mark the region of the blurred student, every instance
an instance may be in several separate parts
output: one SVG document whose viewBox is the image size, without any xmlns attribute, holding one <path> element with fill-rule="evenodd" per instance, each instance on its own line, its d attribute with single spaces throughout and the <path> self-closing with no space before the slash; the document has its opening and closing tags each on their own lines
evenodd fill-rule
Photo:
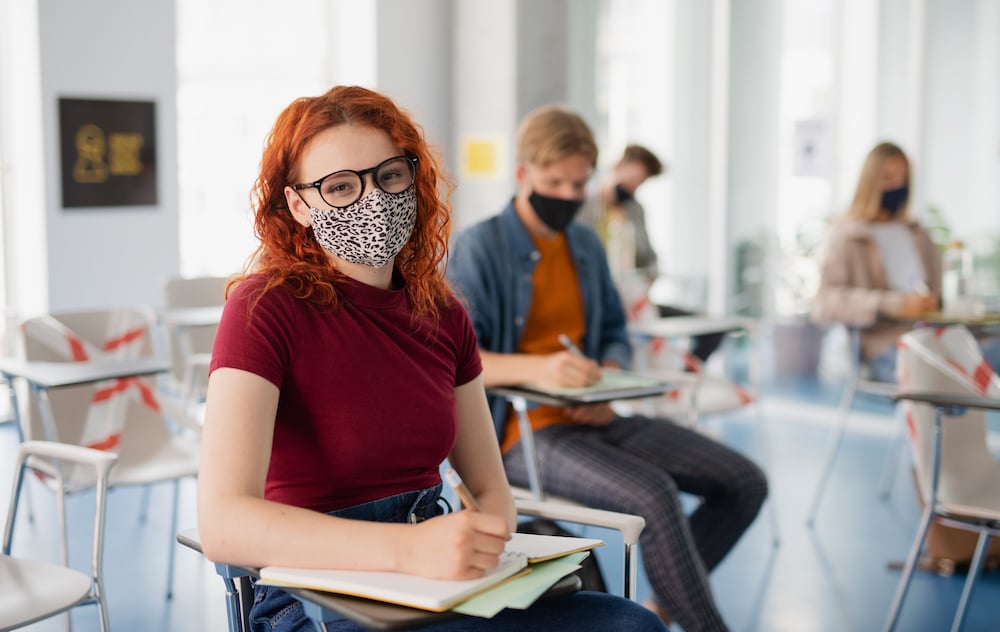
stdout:
<svg viewBox="0 0 1000 632">
<path fill-rule="evenodd" d="M 497 214 L 458 235 L 448 265 L 448 276 L 468 304 L 479 343 L 486 387 L 531 382 L 554 387 L 582 387 L 598 381 L 602 367 L 630 367 L 631 350 L 625 328 L 625 316 L 598 236 L 590 228 L 573 221 L 584 200 L 587 182 L 596 164 L 597 148 L 590 129 L 578 115 L 558 107 L 544 107 L 529 114 L 518 128 L 517 141 L 517 195 Z M 728 629 L 712 594 L 707 574 L 723 559 L 753 521 L 768 492 L 765 476 L 754 463 L 723 445 L 666 419 L 618 416 L 607 403 L 570 408 L 539 406 L 528 411 L 539 458 L 542 487 L 548 492 L 597 508 L 641 515 L 646 519 L 640 548 L 653 593 L 646 605 L 666 621 L 675 620 L 687 632 Z M 494 398 L 491 405 L 509 479 L 520 486 L 528 483 L 516 415 L 502 398 Z M 700 499 L 690 518 L 684 513 L 678 494 L 685 491 Z M 584 354 L 570 352 L 559 340 L 564 333 Z"/>
<path fill-rule="evenodd" d="M 612 261 L 620 268 L 628 267 L 637 273 L 647 291 L 649 286 L 658 276 L 658 258 L 648 234 L 645 209 L 635 196 L 637 191 L 648 179 L 666 172 L 663 163 L 650 149 L 638 144 L 629 144 L 625 149 L 621 157 L 602 181 L 598 190 L 587 198 L 580 212 L 579 219 L 594 228 L 601 237 Z M 709 334 L 692 337 L 691 353 L 703 363 L 722 343 L 725 334 Z M 670 305 L 656 305 L 659 317 L 690 316 L 694 312 Z M 612 264 L 614 276 L 616 265 Z"/>
<path fill-rule="evenodd" d="M 913 325 L 890 319 L 917 315 L 938 309 L 941 292 L 941 259 L 939 251 L 926 229 L 908 214 L 911 176 L 910 162 L 904 152 L 895 144 L 883 142 L 871 149 L 863 164 L 854 197 L 846 213 L 831 229 L 826 241 L 821 271 L 820 287 L 812 306 L 813 319 L 822 324 L 837 322 L 861 328 L 861 357 L 876 380 L 894 382 L 897 339 Z"/>
</svg>

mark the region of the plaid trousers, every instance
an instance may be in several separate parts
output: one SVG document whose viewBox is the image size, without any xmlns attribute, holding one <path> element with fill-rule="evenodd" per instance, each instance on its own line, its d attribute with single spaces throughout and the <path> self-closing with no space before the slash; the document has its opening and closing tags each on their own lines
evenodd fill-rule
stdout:
<svg viewBox="0 0 1000 632">
<path fill-rule="evenodd" d="M 640 537 L 640 548 L 646 572 L 657 601 L 686 632 L 728 630 L 712 595 L 707 574 L 721 561 L 753 521 L 767 495 L 767 480 L 761 469 L 750 460 L 718 442 L 666 419 L 639 417 L 617 417 L 608 426 L 556 425 L 534 432 L 543 490 L 595 508 L 641 515 L 647 523 Z M 503 457 L 510 483 L 527 487 L 527 472 L 521 445 L 514 445 Z M 697 496 L 702 500 L 690 517 L 684 514 L 679 497 L 680 491 Z"/>
</svg>

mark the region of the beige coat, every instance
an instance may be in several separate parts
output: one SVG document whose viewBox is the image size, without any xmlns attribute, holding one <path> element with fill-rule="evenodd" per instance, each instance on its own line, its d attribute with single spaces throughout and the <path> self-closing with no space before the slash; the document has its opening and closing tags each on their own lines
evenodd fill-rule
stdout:
<svg viewBox="0 0 1000 632">
<path fill-rule="evenodd" d="M 882 317 L 899 310 L 903 304 L 905 292 L 890 290 L 877 243 L 871 233 L 868 222 L 853 218 L 844 218 L 834 225 L 827 239 L 821 271 L 820 287 L 812 305 L 812 317 L 819 324 L 841 323 L 863 328 L 861 333 L 862 353 L 865 358 L 875 357 L 894 344 L 901 334 L 911 328 L 909 324 L 881 321 Z M 915 221 L 909 221 L 908 225 L 927 275 L 929 290 L 936 296 L 941 296 L 941 256 L 929 233 Z"/>
</svg>

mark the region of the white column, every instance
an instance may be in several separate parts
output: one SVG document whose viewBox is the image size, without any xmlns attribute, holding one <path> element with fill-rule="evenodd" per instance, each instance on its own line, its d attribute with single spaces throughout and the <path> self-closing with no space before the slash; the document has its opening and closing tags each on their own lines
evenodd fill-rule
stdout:
<svg viewBox="0 0 1000 632">
<path fill-rule="evenodd" d="M 0 2 L 0 94 L 18 96 L 5 99 L 0 114 L 0 166 L 3 180 L 2 185 L 3 236 L 2 251 L 6 305 L 14 307 L 22 314 L 38 313 L 48 308 L 48 258 L 46 252 L 46 191 L 44 159 L 41 89 L 39 79 L 40 57 L 37 1 L 20 2 Z"/>
<path fill-rule="evenodd" d="M 460 184 L 452 197 L 455 212 L 454 227 L 457 231 L 497 212 L 514 193 L 513 162 L 514 134 L 518 120 L 517 103 L 516 0 L 496 0 L 489 2 L 456 2 L 453 6 L 452 51 L 452 113 L 453 144 L 456 161 L 454 172 Z M 481 170 L 474 174 L 466 173 L 467 159 L 466 151 L 471 148 L 485 152 L 479 156 L 485 159 L 492 149 L 495 160 L 492 169 Z M 478 167 L 489 167 L 485 162 L 477 162 Z"/>
<path fill-rule="evenodd" d="M 716 241 L 711 235 L 720 229 L 725 236 L 725 200 L 727 115 L 724 105 L 728 87 L 728 2 L 704 2 L 700 0 L 677 0 L 672 21 L 674 42 L 673 132 L 674 136 L 672 155 L 667 156 L 668 174 L 672 192 L 670 229 L 665 247 L 659 247 L 665 273 L 704 280 L 707 289 L 716 289 L 714 310 L 724 309 L 726 264 L 715 265 L 716 255 L 705 256 L 705 247 L 725 258 L 725 239 Z"/>
<path fill-rule="evenodd" d="M 994 0 L 978 0 L 975 41 L 976 49 L 974 75 L 976 90 L 974 105 L 974 115 L 975 143 L 972 149 L 972 194 L 977 225 L 982 226 L 993 238 L 993 248 L 1000 248 L 1000 179 L 1000 4 Z"/>
<path fill-rule="evenodd" d="M 379 90 L 391 97 L 412 115 L 418 124 L 422 126 L 428 141 L 439 149 L 449 169 L 453 163 L 451 129 L 452 116 L 451 103 L 452 82 L 451 77 L 452 43 L 451 38 L 451 0 L 381 0 L 372 4 L 377 7 L 375 47 L 376 84 Z"/>
<path fill-rule="evenodd" d="M 727 191 L 725 229 L 714 222 L 711 231 L 726 232 L 726 257 L 716 260 L 713 256 L 713 264 L 732 269 L 732 255 L 742 241 L 759 239 L 775 234 L 778 200 L 778 148 L 781 77 L 782 29 L 782 0 L 740 0 L 730 2 L 729 14 L 728 123 Z M 719 301 L 732 296 L 735 278 L 724 284 L 725 297 L 719 295 L 718 282 L 712 287 L 713 307 L 729 307 L 728 299 L 720 305 Z M 712 240 L 721 238 L 713 233 Z"/>
<path fill-rule="evenodd" d="M 889 22 L 893 28 L 879 31 L 879 5 L 865 0 L 842 0 L 835 5 L 839 8 L 835 44 L 835 84 L 833 92 L 835 97 L 832 186 L 831 198 L 834 214 L 839 216 L 852 199 L 864 157 L 879 139 L 894 139 L 904 146 L 916 144 L 914 128 L 908 117 L 914 107 L 910 76 L 905 65 L 910 51 L 907 41 L 909 31 L 907 19 L 895 15 Z M 888 74 L 879 91 L 879 68 L 887 63 L 888 58 L 904 64 L 897 72 Z M 879 123 L 897 126 L 891 130 L 879 130 Z M 878 109 L 880 104 L 891 103 L 891 107 Z"/>
</svg>

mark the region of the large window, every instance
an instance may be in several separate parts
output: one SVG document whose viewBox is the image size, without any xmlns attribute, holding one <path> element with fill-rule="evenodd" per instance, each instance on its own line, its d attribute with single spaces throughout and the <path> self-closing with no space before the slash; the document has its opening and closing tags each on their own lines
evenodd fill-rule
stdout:
<svg viewBox="0 0 1000 632">
<path fill-rule="evenodd" d="M 818 273 L 815 254 L 826 232 L 828 222 L 840 200 L 833 200 L 832 182 L 836 165 L 834 139 L 838 122 L 835 47 L 837 17 L 835 9 L 836 0 L 814 0 L 810 2 L 784 4 L 779 112 L 778 165 L 778 201 L 775 242 L 766 245 L 773 254 L 770 277 L 773 285 L 773 309 L 778 315 L 797 314 L 806 311 L 818 285 Z"/>
<path fill-rule="evenodd" d="M 605 0 L 601 4 L 598 26 L 597 59 L 597 111 L 604 117 L 596 124 L 602 167 L 609 168 L 616 162 L 627 144 L 638 143 L 648 147 L 669 166 L 674 157 L 673 133 L 674 129 L 673 59 L 674 41 L 672 32 L 668 27 L 673 21 L 672 4 L 656 0 L 637 0 L 627 3 Z M 639 191 L 638 195 L 647 210 L 647 225 L 651 240 L 663 263 L 670 264 L 669 234 L 674 227 L 672 220 L 670 177 L 651 178 Z"/>
<path fill-rule="evenodd" d="M 369 84 L 374 74 L 374 56 L 367 54 L 373 28 L 374 2 L 299 0 L 282 4 L 279 18 L 273 4 L 223 0 L 208 3 L 197 0 L 178 0 L 178 103 L 181 266 L 184 276 L 226 275 L 239 271 L 255 247 L 249 196 L 257 171 L 263 143 L 277 114 L 297 96 L 320 94 L 337 81 Z"/>
</svg>

